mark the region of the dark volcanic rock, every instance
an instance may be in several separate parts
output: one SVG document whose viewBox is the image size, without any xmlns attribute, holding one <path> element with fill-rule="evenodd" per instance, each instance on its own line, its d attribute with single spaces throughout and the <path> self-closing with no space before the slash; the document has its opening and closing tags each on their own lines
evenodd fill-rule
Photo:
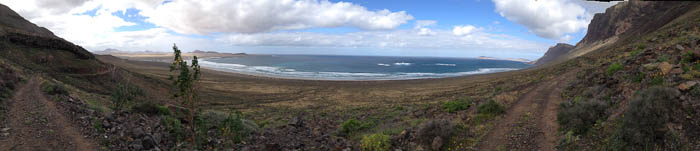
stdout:
<svg viewBox="0 0 700 151">
<path fill-rule="evenodd" d="M 554 60 L 565 54 L 566 54 L 571 51 L 574 47 L 575 46 L 564 43 L 558 43 L 558 44 L 552 47 L 550 47 L 544 55 L 544 56 L 537 60 L 535 64 L 536 66 L 541 65 Z"/>
</svg>

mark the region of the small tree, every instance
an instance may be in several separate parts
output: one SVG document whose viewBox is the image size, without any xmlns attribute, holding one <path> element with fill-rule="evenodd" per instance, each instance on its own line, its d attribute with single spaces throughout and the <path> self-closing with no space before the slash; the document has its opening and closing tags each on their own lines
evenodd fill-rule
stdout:
<svg viewBox="0 0 700 151">
<path fill-rule="evenodd" d="M 194 55 L 191 66 L 188 66 L 187 62 L 182 58 L 180 51 L 174 43 L 173 49 L 174 51 L 174 60 L 170 68 L 170 72 L 174 72 L 176 75 L 170 75 L 170 78 L 173 82 L 173 97 L 177 100 L 182 102 L 186 106 L 189 111 L 189 120 L 191 135 L 192 144 L 193 151 L 197 143 L 196 139 L 195 118 L 197 107 L 196 101 L 198 100 L 197 95 L 195 90 L 196 84 L 200 77 L 200 67 L 198 64 L 198 58 Z"/>
</svg>

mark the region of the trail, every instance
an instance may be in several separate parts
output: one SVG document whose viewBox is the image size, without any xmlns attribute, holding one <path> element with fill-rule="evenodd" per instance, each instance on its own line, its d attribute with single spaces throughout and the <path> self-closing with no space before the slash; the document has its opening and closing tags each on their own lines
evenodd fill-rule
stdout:
<svg viewBox="0 0 700 151">
<path fill-rule="evenodd" d="M 30 79 L 27 83 L 18 88 L 10 101 L 9 110 L 5 123 L 0 126 L 10 128 L 9 133 L 9 137 L 0 137 L 0 150 L 44 150 L 48 151 L 53 150 L 70 150 L 85 151 L 100 150 L 99 146 L 84 138 L 80 133 L 78 128 L 74 127 L 71 123 L 56 107 L 55 102 L 48 100 L 45 95 L 41 92 L 40 87 L 39 77 L 35 76 Z"/>
<path fill-rule="evenodd" d="M 567 83 L 567 80 L 571 78 L 575 72 L 568 72 L 567 74 L 561 75 L 554 79 L 545 81 L 537 84 L 535 88 L 522 95 L 516 104 L 508 110 L 504 118 L 494 122 L 494 128 L 488 133 L 477 147 L 480 150 L 527 150 L 554 151 L 558 140 L 557 132 L 558 126 L 556 120 L 558 105 L 562 100 L 561 94 Z"/>
</svg>

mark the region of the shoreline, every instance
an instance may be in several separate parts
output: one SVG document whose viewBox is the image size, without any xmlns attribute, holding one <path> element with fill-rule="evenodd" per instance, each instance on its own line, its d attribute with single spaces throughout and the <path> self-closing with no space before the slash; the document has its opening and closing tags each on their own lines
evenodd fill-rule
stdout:
<svg viewBox="0 0 700 151">
<path fill-rule="evenodd" d="M 316 76 L 309 73 L 324 74 L 365 74 L 365 73 L 337 72 L 299 72 L 302 73 L 306 73 L 309 75 L 280 72 L 280 75 L 269 73 L 263 73 L 240 71 L 232 69 L 227 69 L 224 67 L 216 67 L 216 64 L 228 64 L 230 63 L 222 63 L 207 61 L 204 59 L 221 58 L 243 57 L 241 56 L 204 56 L 199 60 L 209 62 L 213 65 L 201 65 L 204 69 L 231 74 L 239 76 L 256 77 L 267 79 L 292 80 L 317 81 L 346 81 L 355 82 L 378 81 L 399 81 L 422 80 L 429 80 L 465 77 L 479 75 L 485 75 L 497 73 L 517 71 L 527 69 L 532 67 L 518 68 L 479 68 L 475 70 L 459 72 L 439 73 L 420 72 L 412 73 L 366 73 L 367 74 L 376 74 L 381 76 L 355 76 L 351 75 L 343 76 Z M 164 63 L 169 63 L 170 58 L 164 57 L 134 57 L 124 56 L 102 55 L 100 56 L 112 56 L 121 59 L 133 61 L 153 62 Z M 240 65 L 242 66 L 249 67 L 246 65 Z M 482 59 L 486 61 L 490 59 Z M 237 64 L 230 64 L 233 65 L 239 65 Z"/>
</svg>

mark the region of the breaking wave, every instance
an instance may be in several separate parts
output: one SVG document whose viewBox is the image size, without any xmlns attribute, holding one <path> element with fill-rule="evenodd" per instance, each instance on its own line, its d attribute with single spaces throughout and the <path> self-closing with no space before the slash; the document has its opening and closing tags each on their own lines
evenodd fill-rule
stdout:
<svg viewBox="0 0 700 151">
<path fill-rule="evenodd" d="M 312 72 L 298 71 L 294 69 L 265 66 L 250 66 L 238 64 L 213 62 L 202 59 L 199 63 L 202 67 L 219 71 L 238 73 L 261 76 L 281 78 L 304 79 L 329 80 L 392 80 L 415 79 L 436 78 L 451 77 L 467 75 L 482 74 L 518 70 L 518 68 L 479 68 L 478 70 L 462 72 L 444 73 L 401 72 L 391 73 L 362 73 L 340 72 Z M 406 66 L 412 63 L 399 62 L 393 64 Z M 376 64 L 382 66 L 392 66 L 388 64 Z M 444 66 L 452 66 L 455 64 L 444 64 Z"/>
</svg>

